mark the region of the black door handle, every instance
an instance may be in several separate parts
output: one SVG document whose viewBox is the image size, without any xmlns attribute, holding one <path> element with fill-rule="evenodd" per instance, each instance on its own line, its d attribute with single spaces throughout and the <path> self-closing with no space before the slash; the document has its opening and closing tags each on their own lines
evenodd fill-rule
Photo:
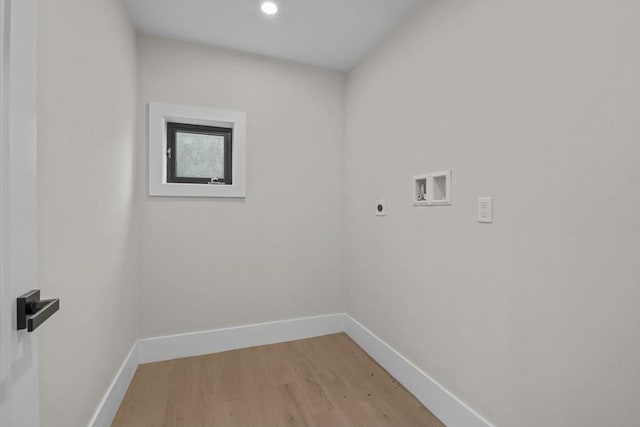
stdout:
<svg viewBox="0 0 640 427">
<path fill-rule="evenodd" d="M 56 312 L 59 310 L 60 304 L 59 299 L 40 300 L 40 290 L 33 290 L 17 298 L 17 330 L 25 329 L 29 332 L 33 331 Z"/>
</svg>

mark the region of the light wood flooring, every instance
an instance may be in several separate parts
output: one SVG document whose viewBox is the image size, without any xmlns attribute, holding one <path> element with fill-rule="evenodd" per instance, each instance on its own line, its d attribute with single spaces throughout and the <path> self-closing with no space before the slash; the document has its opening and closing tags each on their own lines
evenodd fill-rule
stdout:
<svg viewBox="0 0 640 427">
<path fill-rule="evenodd" d="M 315 338 L 230 351 L 208 355 L 140 365 L 137 370 L 113 423 L 115 427 L 149 427 L 153 426 L 174 427 L 244 426 L 248 427 L 287 426 L 317 426 L 321 427 L 358 426 L 424 426 L 437 427 L 444 426 L 440 421 L 346 335 L 341 333 Z"/>
</svg>

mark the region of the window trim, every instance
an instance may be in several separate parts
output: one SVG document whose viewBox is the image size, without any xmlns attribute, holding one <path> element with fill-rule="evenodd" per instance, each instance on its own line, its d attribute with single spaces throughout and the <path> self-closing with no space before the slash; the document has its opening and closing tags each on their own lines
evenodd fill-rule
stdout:
<svg viewBox="0 0 640 427">
<path fill-rule="evenodd" d="M 232 129 L 228 128 L 198 125 L 175 122 L 167 122 L 166 128 L 167 130 L 167 163 L 167 183 L 217 184 L 226 185 L 232 185 L 233 181 L 232 174 Z M 222 136 L 224 140 L 224 176 L 221 182 L 212 178 L 179 177 L 175 175 L 176 163 L 177 158 L 176 139 L 177 133 L 185 133 Z"/>
<path fill-rule="evenodd" d="M 241 198 L 246 197 L 246 113 L 238 111 L 151 102 L 148 105 L 148 169 L 149 173 L 148 194 L 152 196 L 197 197 L 232 197 Z M 173 122 L 187 124 L 232 129 L 231 160 L 231 185 L 207 185 L 195 183 L 181 183 L 169 182 L 167 178 L 167 124 Z"/>
</svg>

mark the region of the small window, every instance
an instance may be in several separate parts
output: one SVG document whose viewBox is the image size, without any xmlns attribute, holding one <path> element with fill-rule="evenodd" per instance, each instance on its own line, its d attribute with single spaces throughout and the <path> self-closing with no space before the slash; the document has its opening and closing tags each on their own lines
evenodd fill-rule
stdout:
<svg viewBox="0 0 640 427">
<path fill-rule="evenodd" d="M 232 129 L 228 128 L 169 122 L 167 122 L 167 182 L 174 183 L 209 184 L 232 185 Z"/>
<path fill-rule="evenodd" d="M 148 190 L 150 196 L 181 197 L 225 197 L 246 198 L 246 112 L 214 108 L 150 102 L 148 106 Z"/>
</svg>

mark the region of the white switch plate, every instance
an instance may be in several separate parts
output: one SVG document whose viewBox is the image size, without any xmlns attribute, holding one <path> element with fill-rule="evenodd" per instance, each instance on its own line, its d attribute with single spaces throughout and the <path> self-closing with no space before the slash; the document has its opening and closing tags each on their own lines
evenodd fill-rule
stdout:
<svg viewBox="0 0 640 427">
<path fill-rule="evenodd" d="M 379 216 L 386 216 L 386 205 L 385 200 L 377 200 L 376 203 L 376 215 Z"/>
<path fill-rule="evenodd" d="M 478 197 L 478 206 L 477 221 L 481 223 L 493 223 L 493 202 L 492 197 Z"/>
</svg>

